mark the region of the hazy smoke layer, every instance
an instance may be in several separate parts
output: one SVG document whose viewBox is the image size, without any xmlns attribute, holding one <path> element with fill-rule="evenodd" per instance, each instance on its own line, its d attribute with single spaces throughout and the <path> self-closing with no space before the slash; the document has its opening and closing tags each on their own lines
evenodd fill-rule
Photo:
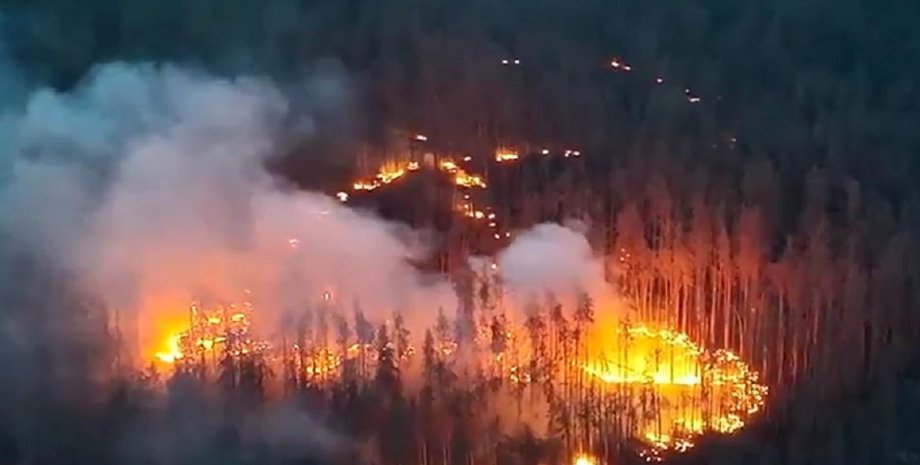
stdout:
<svg viewBox="0 0 920 465">
<path fill-rule="evenodd" d="M 102 298 L 108 307 L 137 318 L 143 350 L 152 342 L 144 338 L 184 319 L 186 306 L 193 299 L 240 301 L 244 290 L 251 290 L 265 326 L 279 321 L 276 310 L 296 312 L 328 292 L 349 305 L 358 301 L 367 312 L 413 311 L 422 302 L 430 309 L 452 296 L 446 284 L 426 286 L 405 259 L 415 252 L 396 235 L 396 226 L 346 208 L 323 195 L 293 191 L 268 174 L 263 166 L 295 129 L 302 138 L 313 126 L 304 114 L 294 114 L 286 97 L 269 82 L 254 78 L 220 79 L 169 66 L 113 64 L 97 68 L 75 92 L 64 94 L 43 90 L 31 94 L 23 111 L 7 118 L 5 132 L 12 134 L 10 174 L 0 191 L 0 229 L 13 241 L 72 274 L 87 291 Z"/>
</svg>

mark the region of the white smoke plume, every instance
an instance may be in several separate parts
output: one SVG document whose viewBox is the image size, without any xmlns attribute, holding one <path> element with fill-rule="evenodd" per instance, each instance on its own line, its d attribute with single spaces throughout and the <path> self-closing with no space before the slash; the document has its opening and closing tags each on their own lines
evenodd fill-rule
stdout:
<svg viewBox="0 0 920 465">
<path fill-rule="evenodd" d="M 405 226 L 386 222 L 368 212 L 355 211 L 322 194 L 299 191 L 270 174 L 264 167 L 294 137 L 307 137 L 342 92 L 326 75 L 310 95 L 322 94 L 321 113 L 310 113 L 310 105 L 292 101 L 274 83 L 254 77 L 220 78 L 178 67 L 116 63 L 98 67 L 75 90 L 64 93 L 42 88 L 0 111 L 0 134 L 9 136 L 0 154 L 0 235 L 6 248 L 22 250 L 62 275 L 72 285 L 119 314 L 121 323 L 133 322 L 139 361 L 148 362 L 161 347 L 163 335 L 185 328 L 187 307 L 194 298 L 239 301 L 247 289 L 255 302 L 257 330 L 273 339 L 298 312 L 330 293 L 338 307 L 348 314 L 356 302 L 374 323 L 387 319 L 399 309 L 416 336 L 433 323 L 439 306 L 451 312 L 458 300 L 446 279 L 422 275 L 409 262 L 425 252 L 423 236 Z M 497 259 L 515 308 L 548 293 L 571 309 L 583 293 L 590 294 L 604 311 L 612 297 L 600 263 L 581 234 L 573 229 L 547 224 L 522 233 Z M 288 437 L 289 425 L 326 434 L 309 416 L 291 418 L 272 410 L 258 419 L 278 453 L 298 457 L 310 454 Z M 160 450 L 157 441 L 176 445 L 174 453 L 191 461 L 211 449 L 197 447 L 199 435 L 153 428 L 158 434 L 128 434 L 126 441 L 151 441 L 150 450 Z M 187 424 L 208 432 L 218 428 L 215 415 L 196 415 Z M 69 312 L 68 305 L 55 301 L 56 312 Z M 530 416 L 539 424 L 543 410 L 533 410 Z M 317 436 L 317 440 L 329 445 L 337 440 Z M 10 262 L 2 270 L 15 278 Z M 8 369 L 0 375 L 13 376 L 15 370 Z"/>
<path fill-rule="evenodd" d="M 107 306 L 136 321 L 142 351 L 155 341 L 144 340 L 183 319 L 190 300 L 209 296 L 231 301 L 240 299 L 244 290 L 251 290 L 264 330 L 276 331 L 283 312 L 299 310 L 330 290 L 349 309 L 357 301 L 367 313 L 390 315 L 396 309 L 424 318 L 426 309 L 452 305 L 452 292 L 444 281 L 428 285 L 406 260 L 417 252 L 401 238 L 399 228 L 365 213 L 353 211 L 320 194 L 298 192 L 271 176 L 263 167 L 280 150 L 293 129 L 302 137 L 313 127 L 271 82 L 255 78 L 222 79 L 171 66 L 111 64 L 97 68 L 78 89 L 65 94 L 45 89 L 32 93 L 21 111 L 7 112 L 3 133 L 10 134 L 7 177 L 0 187 L 0 231 L 11 241 L 72 274 L 84 290 L 102 299 Z M 325 77 L 317 88 L 327 94 L 323 106 L 342 92 Z"/>
<path fill-rule="evenodd" d="M 603 260 L 594 254 L 586 237 L 575 228 L 545 222 L 519 234 L 509 246 L 499 254 L 497 261 L 506 290 L 517 308 L 526 308 L 530 302 L 542 302 L 549 297 L 571 310 L 583 295 L 589 295 L 602 316 L 612 316 L 622 308 L 612 287 L 605 279 Z"/>
</svg>

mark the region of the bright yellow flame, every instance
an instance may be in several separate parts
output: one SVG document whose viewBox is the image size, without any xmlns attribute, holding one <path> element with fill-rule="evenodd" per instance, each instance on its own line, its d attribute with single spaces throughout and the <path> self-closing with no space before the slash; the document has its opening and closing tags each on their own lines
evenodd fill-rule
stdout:
<svg viewBox="0 0 920 465">
<path fill-rule="evenodd" d="M 453 161 L 449 159 L 445 159 L 440 161 L 439 166 L 441 170 L 452 173 L 458 170 L 458 165 Z"/>
<path fill-rule="evenodd" d="M 581 453 L 576 455 L 573 461 L 573 465 L 597 465 L 596 459 L 588 454 Z"/>
<path fill-rule="evenodd" d="M 181 313 L 171 311 L 171 307 L 167 305 L 159 307 L 159 311 L 170 315 L 170 318 L 155 318 L 151 340 L 154 346 L 146 346 L 144 353 L 151 354 L 154 360 L 162 363 L 173 364 L 183 360 L 193 364 L 207 361 L 201 358 L 202 352 L 222 351 L 232 355 L 258 352 L 268 348 L 268 343 L 249 336 L 252 305 L 248 300 L 240 303 L 214 308 L 208 308 L 195 303 Z M 244 311 L 236 311 L 238 305 L 242 307 Z"/>
<path fill-rule="evenodd" d="M 497 162 L 504 162 L 515 161 L 519 159 L 519 155 L 517 151 L 509 148 L 499 148 L 495 154 L 495 158 Z"/>
<path fill-rule="evenodd" d="M 180 343 L 182 335 L 177 333 L 178 334 L 173 334 L 168 337 L 166 343 L 167 347 L 168 347 L 166 351 L 156 353 L 155 357 L 162 362 L 169 364 L 172 364 L 183 357 L 180 347 Z"/>
<path fill-rule="evenodd" d="M 404 169 L 400 169 L 386 170 L 382 170 L 378 173 L 377 178 L 384 184 L 388 184 L 402 177 L 405 173 Z"/>
<path fill-rule="evenodd" d="M 455 179 L 455 183 L 459 186 L 469 188 L 477 187 L 480 188 L 485 189 L 487 186 L 480 176 L 470 175 L 462 171 L 456 173 Z"/>
</svg>

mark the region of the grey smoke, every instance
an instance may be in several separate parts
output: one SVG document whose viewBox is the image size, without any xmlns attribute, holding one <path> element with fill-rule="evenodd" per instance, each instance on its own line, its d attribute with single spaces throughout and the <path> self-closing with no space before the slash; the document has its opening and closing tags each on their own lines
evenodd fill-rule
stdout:
<svg viewBox="0 0 920 465">
<path fill-rule="evenodd" d="M 115 63 L 97 67 L 71 92 L 41 88 L 20 97 L 21 106 L 9 101 L 3 106 L 0 133 L 7 135 L 2 154 L 0 189 L 0 268 L 3 280 L 0 290 L 3 367 L 0 371 L 0 389 L 12 403 L 0 405 L 0 437 L 7 425 L 28 439 L 17 442 L 32 451 L 49 438 L 18 419 L 40 419 L 49 397 L 29 401 L 41 392 L 59 393 L 70 407 L 101 401 L 109 390 L 93 383 L 108 378 L 113 354 L 106 328 L 117 313 L 125 335 L 137 344 L 139 362 L 151 359 L 163 316 L 182 317 L 189 302 L 206 294 L 234 300 L 249 288 L 256 301 L 260 330 L 267 336 L 278 330 L 282 311 L 300 311 L 331 288 L 350 312 L 353 301 L 360 301 L 369 318 L 380 321 L 399 308 L 415 319 L 434 318 L 439 301 L 449 308 L 453 293 L 442 279 L 431 283 L 408 263 L 419 248 L 402 238 L 413 233 L 365 212 L 354 211 L 321 194 L 297 191 L 264 168 L 292 139 L 308 137 L 345 95 L 327 71 L 313 88 L 308 78 L 300 88 L 318 103 L 296 102 L 270 81 L 256 77 L 220 78 L 187 68 L 167 65 Z M 293 450 L 284 425 L 312 429 L 316 440 L 330 447 L 336 442 L 309 418 L 291 419 L 273 410 L 260 413 L 261 432 L 287 456 L 303 456 L 310 451 Z M 137 426 L 138 434 L 186 448 L 156 426 Z M 216 433 L 213 420 L 200 427 L 201 440 Z M 71 441 L 77 433 L 62 429 L 56 439 Z M 193 439 L 187 457 L 199 454 Z M 300 242 L 295 250 L 288 242 L 296 237 Z"/>
<path fill-rule="evenodd" d="M 278 311 L 300 310 L 329 290 L 349 306 L 358 300 L 369 313 L 389 316 L 397 309 L 422 319 L 426 308 L 452 307 L 450 288 L 443 282 L 427 285 L 407 261 L 417 250 L 402 237 L 415 237 L 403 227 L 384 222 L 369 214 L 351 210 L 322 194 L 296 191 L 267 172 L 264 165 L 280 152 L 292 132 L 303 138 L 320 116 L 303 110 L 317 109 L 328 115 L 345 95 L 327 71 L 306 94 L 315 98 L 318 104 L 298 104 L 299 115 L 289 99 L 271 82 L 255 77 L 219 78 L 173 66 L 118 64 L 100 66 L 72 93 L 61 93 L 45 89 L 32 93 L 22 113 L 9 119 L 7 129 L 14 137 L 10 179 L 0 189 L 0 230 L 14 242 L 73 275 L 81 289 L 102 299 L 109 309 L 117 309 L 136 321 L 142 349 L 149 347 L 150 325 L 161 325 L 163 315 L 182 315 L 188 302 L 209 294 L 231 299 L 250 289 L 261 310 L 260 323 L 270 331 L 280 321 Z M 300 242 L 295 250 L 289 245 L 292 238 Z"/>
</svg>

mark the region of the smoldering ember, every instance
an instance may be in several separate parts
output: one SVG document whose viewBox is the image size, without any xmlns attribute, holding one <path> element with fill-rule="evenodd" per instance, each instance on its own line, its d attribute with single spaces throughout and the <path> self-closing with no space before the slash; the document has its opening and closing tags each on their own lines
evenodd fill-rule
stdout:
<svg viewBox="0 0 920 465">
<path fill-rule="evenodd" d="M 0 2 L 0 464 L 164 465 L 241 464 L 389 465 L 850 464 L 920 464 L 920 184 L 918 2 L 672 0 L 603 2 L 292 0 L 159 2 L 140 0 Z"/>
</svg>

